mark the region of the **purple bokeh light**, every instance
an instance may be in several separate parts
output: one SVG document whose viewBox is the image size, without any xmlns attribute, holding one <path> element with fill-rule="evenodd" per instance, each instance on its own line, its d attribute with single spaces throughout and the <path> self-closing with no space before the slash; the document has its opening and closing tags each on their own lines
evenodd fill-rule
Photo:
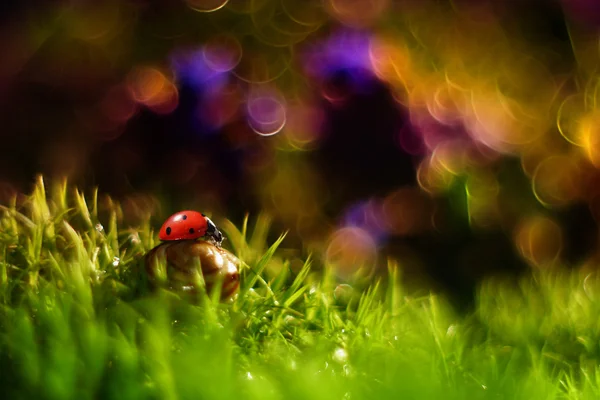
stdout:
<svg viewBox="0 0 600 400">
<path fill-rule="evenodd" d="M 310 75 L 318 79 L 323 80 L 342 70 L 354 71 L 355 75 L 359 71 L 373 73 L 370 55 L 370 50 L 372 38 L 370 33 L 349 29 L 342 29 L 329 37 L 313 44 L 306 50 L 303 62 L 304 69 Z"/>
<path fill-rule="evenodd" d="M 250 95 L 247 101 L 246 106 L 248 121 L 251 128 L 258 134 L 264 136 L 271 136 L 281 131 L 286 123 L 286 106 L 283 98 L 274 91 L 268 90 L 261 90 Z"/>
<path fill-rule="evenodd" d="M 197 90 L 218 90 L 227 82 L 229 70 L 222 68 L 215 68 L 215 66 L 223 66 L 217 62 L 221 58 L 217 56 L 207 59 L 205 48 L 190 50 L 180 50 L 171 55 L 171 65 L 178 80 L 192 87 Z"/>
<path fill-rule="evenodd" d="M 388 236 L 388 233 L 385 228 L 383 211 L 379 202 L 371 198 L 370 200 L 359 202 L 350 207 L 344 214 L 342 221 L 343 226 L 348 227 L 356 227 L 368 232 L 372 239 L 378 244 L 380 244 L 386 240 Z"/>
</svg>

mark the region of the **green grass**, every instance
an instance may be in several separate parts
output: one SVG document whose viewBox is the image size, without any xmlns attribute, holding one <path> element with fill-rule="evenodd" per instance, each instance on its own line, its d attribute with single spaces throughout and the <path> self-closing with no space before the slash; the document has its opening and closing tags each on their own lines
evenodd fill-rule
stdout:
<svg viewBox="0 0 600 400">
<path fill-rule="evenodd" d="M 595 274 L 559 271 L 535 272 L 515 285 L 492 280 L 482 285 L 475 314 L 468 316 L 456 315 L 441 296 L 408 297 L 401 284 L 401 265 L 390 261 L 388 278 L 374 283 L 362 292 L 341 294 L 330 270 L 308 259 L 300 270 L 292 268 L 278 247 L 284 239 L 266 244 L 269 219 L 260 215 L 249 229 L 247 220 L 239 230 L 227 220 L 222 225 L 229 239 L 226 245 L 244 261 L 241 295 L 232 303 L 218 304 L 205 295 L 192 299 L 165 291 L 148 292 L 139 269 L 141 256 L 158 243 L 149 218 L 140 227 L 119 227 L 123 216 L 118 204 L 109 201 L 100 207 L 97 192 L 87 198 L 64 183 L 54 186 L 47 194 L 42 179 L 23 205 L 9 204 L 0 208 L 0 391 L 4 398 L 86 399 L 91 398 L 140 399 L 364 399 L 600 399 L 600 278 Z"/>
</svg>

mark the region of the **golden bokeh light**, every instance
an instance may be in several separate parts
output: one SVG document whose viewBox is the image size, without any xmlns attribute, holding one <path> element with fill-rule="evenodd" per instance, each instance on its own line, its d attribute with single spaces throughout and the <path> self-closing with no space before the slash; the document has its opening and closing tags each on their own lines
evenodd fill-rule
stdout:
<svg viewBox="0 0 600 400">
<path fill-rule="evenodd" d="M 550 266 L 557 262 L 562 250 L 563 244 L 563 234 L 559 225 L 551 219 L 547 217 L 538 215 L 527 218 L 516 228 L 515 237 L 515 241 L 520 254 L 532 265 L 536 267 L 541 267 Z"/>
<path fill-rule="evenodd" d="M 555 206 L 557 207 L 564 206 L 579 198 L 581 194 L 581 172 L 580 165 L 573 156 L 563 155 L 554 155 L 543 160 L 537 167 L 532 178 L 532 184 L 534 193 L 539 201 L 543 204 L 550 207 Z"/>
<path fill-rule="evenodd" d="M 229 0 L 184 0 L 188 7 L 193 10 L 199 12 L 212 12 L 217 11 L 221 9 L 226 6 Z"/>
</svg>

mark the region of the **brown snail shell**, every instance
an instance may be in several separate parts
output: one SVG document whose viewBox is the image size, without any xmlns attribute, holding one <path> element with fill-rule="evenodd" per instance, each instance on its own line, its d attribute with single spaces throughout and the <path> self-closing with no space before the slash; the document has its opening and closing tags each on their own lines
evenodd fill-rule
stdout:
<svg viewBox="0 0 600 400">
<path fill-rule="evenodd" d="M 145 270 L 152 286 L 166 286 L 172 289 L 180 291 L 196 292 L 204 280 L 205 287 L 208 294 L 212 293 L 216 283 L 221 282 L 221 300 L 227 300 L 233 298 L 239 290 L 240 281 L 239 268 L 240 262 L 238 258 L 228 251 L 209 242 L 198 240 L 180 240 L 182 241 L 165 242 L 155 247 L 146 255 Z"/>
</svg>

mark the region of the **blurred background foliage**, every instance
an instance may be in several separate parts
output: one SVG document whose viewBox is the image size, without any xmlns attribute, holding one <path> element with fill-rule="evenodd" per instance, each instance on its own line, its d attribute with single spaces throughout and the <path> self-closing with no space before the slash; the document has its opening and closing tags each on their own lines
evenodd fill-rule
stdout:
<svg viewBox="0 0 600 400">
<path fill-rule="evenodd" d="M 43 173 L 47 182 L 65 177 L 86 192 L 100 186 L 100 204 L 110 204 L 110 196 L 122 201 L 121 221 L 134 225 L 150 217 L 157 228 L 165 217 L 182 208 L 203 210 L 217 222 L 241 224 L 246 213 L 260 214 L 274 225 L 273 235 L 289 229 L 285 244 L 292 260 L 313 252 L 317 260 L 336 266 L 341 280 L 362 266 L 385 273 L 388 257 L 399 260 L 409 285 L 451 289 L 460 304 L 468 304 L 475 283 L 484 276 L 559 266 L 594 268 L 598 257 L 597 219 L 600 212 L 600 175 L 599 46 L 600 8 L 594 0 L 550 1 L 452 0 L 168 0 L 58 1 L 5 1 L 0 4 L 0 203 L 31 190 L 36 174 Z"/>
</svg>

